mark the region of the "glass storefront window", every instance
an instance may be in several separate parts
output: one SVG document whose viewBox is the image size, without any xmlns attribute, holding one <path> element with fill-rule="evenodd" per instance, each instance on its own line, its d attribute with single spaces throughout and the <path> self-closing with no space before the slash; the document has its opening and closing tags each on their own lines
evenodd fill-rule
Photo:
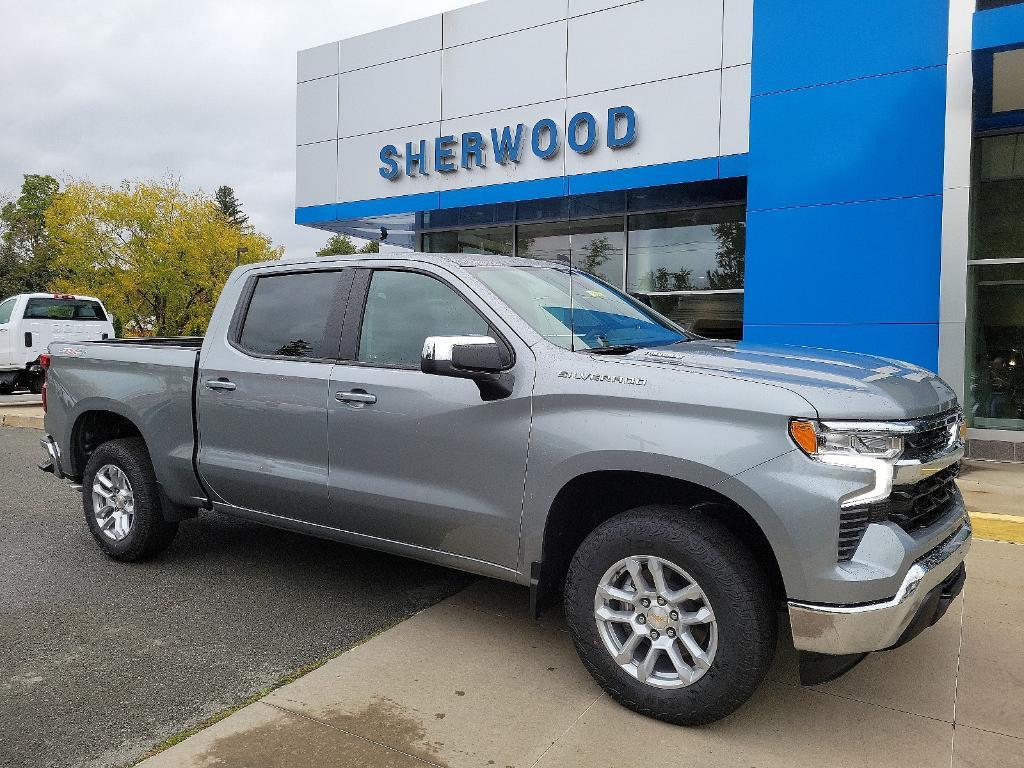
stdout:
<svg viewBox="0 0 1024 768">
<path fill-rule="evenodd" d="M 489 228 L 434 232 L 423 235 L 423 251 L 430 253 L 459 253 L 513 256 L 514 231 L 512 227 L 491 227 Z"/>
<path fill-rule="evenodd" d="M 516 255 L 525 258 L 538 259 L 556 262 L 568 265 L 570 260 L 570 226 L 568 222 L 553 222 L 555 223 L 521 225 L 517 227 L 516 240 Z"/>
<path fill-rule="evenodd" d="M 1024 133 L 976 138 L 972 192 L 971 259 L 968 266 L 967 401 L 969 423 L 972 427 L 1024 430 Z"/>
<path fill-rule="evenodd" d="M 621 289 L 623 283 L 626 243 L 623 217 L 597 219 L 519 226 L 517 230 L 517 255 L 526 258 L 534 258 L 568 264 L 594 275 Z"/>
<path fill-rule="evenodd" d="M 627 290 L 655 309 L 689 330 L 704 336 L 739 339 L 742 335 L 744 262 L 745 256 L 745 212 L 742 206 L 635 215 L 629 217 L 629 253 L 627 273 Z"/>
</svg>

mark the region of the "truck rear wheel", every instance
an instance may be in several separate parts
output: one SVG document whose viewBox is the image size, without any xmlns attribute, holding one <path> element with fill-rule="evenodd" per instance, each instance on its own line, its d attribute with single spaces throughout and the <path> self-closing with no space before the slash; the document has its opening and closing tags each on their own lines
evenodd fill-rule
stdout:
<svg viewBox="0 0 1024 768">
<path fill-rule="evenodd" d="M 102 550 L 111 558 L 122 561 L 136 561 L 158 554 L 169 545 L 177 533 L 178 523 L 166 521 L 162 514 L 160 496 L 155 476 L 145 443 L 140 437 L 108 441 L 99 446 L 90 457 L 83 476 L 83 508 L 89 529 Z"/>
<path fill-rule="evenodd" d="M 709 509 L 654 505 L 627 511 L 603 523 L 583 541 L 572 560 L 566 580 L 565 611 L 571 635 L 584 666 L 616 701 L 642 714 L 679 725 L 701 725 L 726 717 L 749 699 L 768 671 L 776 645 L 777 619 L 767 579 L 751 553 L 723 526 L 708 516 Z"/>
</svg>

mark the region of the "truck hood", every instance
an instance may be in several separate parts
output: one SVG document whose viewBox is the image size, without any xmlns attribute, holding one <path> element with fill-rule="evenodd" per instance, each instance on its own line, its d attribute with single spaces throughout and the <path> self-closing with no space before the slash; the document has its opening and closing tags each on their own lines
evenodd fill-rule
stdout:
<svg viewBox="0 0 1024 768">
<path fill-rule="evenodd" d="M 715 340 L 695 340 L 661 347 L 638 349 L 619 360 L 721 375 L 779 386 L 798 394 L 812 405 L 822 419 L 853 419 L 886 420 L 912 419 L 941 413 L 957 406 L 955 392 L 932 372 L 905 362 L 863 354 L 806 347 L 782 345 L 774 346 Z"/>
</svg>

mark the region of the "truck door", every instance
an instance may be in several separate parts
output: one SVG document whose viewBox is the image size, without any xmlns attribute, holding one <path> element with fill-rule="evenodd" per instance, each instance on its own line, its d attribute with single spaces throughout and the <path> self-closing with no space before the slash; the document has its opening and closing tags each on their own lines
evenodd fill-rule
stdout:
<svg viewBox="0 0 1024 768">
<path fill-rule="evenodd" d="M 244 288 L 230 328 L 203 351 L 197 383 L 197 406 L 199 433 L 199 467 L 203 479 L 221 502 L 236 507 L 285 517 L 317 521 L 327 514 L 327 409 L 330 372 L 335 360 L 352 270 L 264 272 L 251 278 Z"/>
<path fill-rule="evenodd" d="M 362 270 L 354 283 L 343 335 L 341 358 L 331 377 L 328 424 L 330 452 L 329 493 L 334 526 L 355 533 L 468 557 L 512 568 L 516 566 L 529 430 L 534 358 L 528 347 L 477 299 L 475 304 L 468 289 L 445 271 L 425 266 L 413 270 L 399 267 Z M 506 398 L 485 402 L 475 382 L 421 373 L 420 355 L 426 336 L 493 335 L 512 347 L 516 360 L 514 392 Z"/>
<path fill-rule="evenodd" d="M 12 321 L 11 323 L 14 308 L 17 301 L 17 297 L 12 297 L 0 303 L 0 372 L 5 367 L 13 365 L 12 354 Z"/>
</svg>

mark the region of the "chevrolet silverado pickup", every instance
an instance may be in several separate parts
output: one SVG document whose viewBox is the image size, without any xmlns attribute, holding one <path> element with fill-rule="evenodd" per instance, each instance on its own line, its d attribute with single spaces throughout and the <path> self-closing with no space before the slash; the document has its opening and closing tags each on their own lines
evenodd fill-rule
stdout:
<svg viewBox="0 0 1024 768">
<path fill-rule="evenodd" d="M 724 717 L 746 702 L 767 672 L 781 630 L 799 651 L 801 680 L 809 685 L 836 677 L 871 652 L 898 647 L 938 620 L 962 588 L 972 529 L 955 481 L 963 449 L 963 415 L 951 388 L 928 370 L 900 361 L 829 350 L 729 342 L 697 337 L 605 282 L 560 263 L 473 255 L 386 255 L 244 265 L 229 277 L 204 337 L 54 342 L 46 359 L 44 469 L 81 488 L 85 523 L 106 555 L 125 562 L 152 556 L 169 546 L 181 522 L 207 510 L 528 585 L 535 612 L 560 601 L 581 662 L 614 699 L 639 712 L 677 724 L 702 724 Z"/>
</svg>

